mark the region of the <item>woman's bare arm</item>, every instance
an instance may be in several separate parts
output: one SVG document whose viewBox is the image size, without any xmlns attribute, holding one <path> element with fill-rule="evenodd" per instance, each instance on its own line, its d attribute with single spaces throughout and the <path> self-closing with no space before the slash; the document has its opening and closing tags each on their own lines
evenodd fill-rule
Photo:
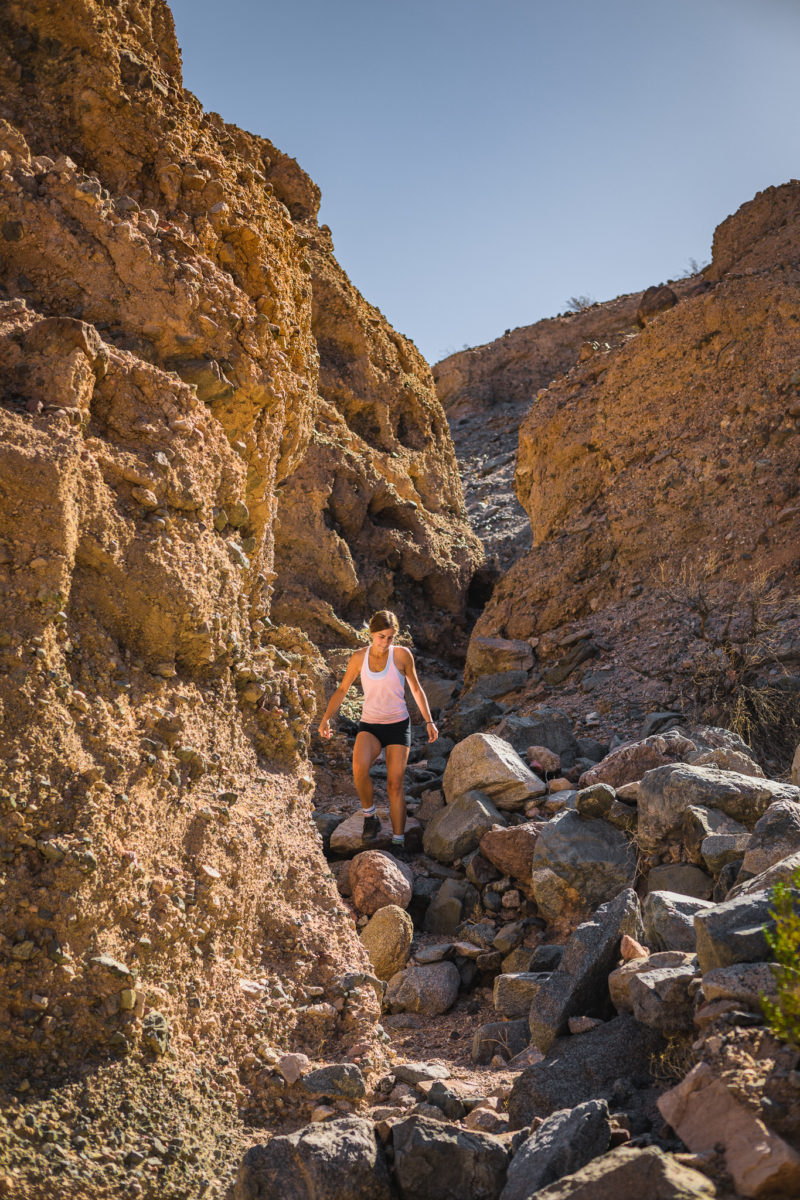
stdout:
<svg viewBox="0 0 800 1200">
<path fill-rule="evenodd" d="M 417 676 L 413 655 L 404 647 L 396 647 L 394 656 L 396 664 L 407 680 L 413 696 L 426 722 L 429 743 L 438 739 L 438 730 L 432 719 L 430 709 L 427 698 Z"/>
<path fill-rule="evenodd" d="M 332 736 L 329 722 L 338 710 L 346 697 L 350 687 L 359 675 L 365 650 L 358 650 L 351 656 L 344 676 L 340 684 L 331 697 L 319 726 L 319 732 L 322 737 L 327 739 Z"/>
</svg>

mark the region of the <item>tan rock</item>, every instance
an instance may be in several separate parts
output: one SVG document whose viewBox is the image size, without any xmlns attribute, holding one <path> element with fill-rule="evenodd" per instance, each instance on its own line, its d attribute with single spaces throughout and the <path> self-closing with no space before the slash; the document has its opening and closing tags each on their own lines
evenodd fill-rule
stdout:
<svg viewBox="0 0 800 1200">
<path fill-rule="evenodd" d="M 561 761 L 560 756 L 546 747 L 537 745 L 527 747 L 526 757 L 531 769 L 540 774 L 555 775 L 561 768 Z"/>
<path fill-rule="evenodd" d="M 648 956 L 650 952 L 648 948 L 644 946 L 626 933 L 621 940 L 620 953 L 623 960 L 627 961 Z"/>
<path fill-rule="evenodd" d="M 386 905 L 397 905 L 404 910 L 410 902 L 413 888 L 413 870 L 381 850 L 369 850 L 359 854 L 352 860 L 350 872 L 350 885 L 353 904 L 360 913 L 371 915 Z"/>
<path fill-rule="evenodd" d="M 506 828 L 495 827 L 483 835 L 479 844 L 480 853 L 494 865 L 504 875 L 508 875 L 525 883 L 530 883 L 534 848 L 542 822 L 528 821 L 523 824 Z"/>
<path fill-rule="evenodd" d="M 656 734 L 641 740 L 618 747 L 597 765 L 584 772 L 579 781 L 581 788 L 597 783 L 606 783 L 615 788 L 640 780 L 647 771 L 670 763 L 683 761 L 696 750 L 695 744 L 675 730 L 670 730 L 662 734 Z"/>
<path fill-rule="evenodd" d="M 706 1063 L 698 1063 L 681 1083 L 660 1097 L 657 1102 L 661 1114 L 693 1153 L 702 1153 L 719 1145 L 723 1145 L 726 1167 L 738 1192 L 748 1198 L 779 1194 L 792 1195 L 800 1192 L 800 1156 L 779 1137 L 768 1129 L 758 1117 L 739 1103 Z"/>
<path fill-rule="evenodd" d="M 555 793 L 565 791 L 574 790 L 574 784 L 568 780 L 562 777 L 557 777 L 548 781 L 549 791 Z"/>
<path fill-rule="evenodd" d="M 413 935 L 413 923 L 407 912 L 396 904 L 389 904 L 378 909 L 361 932 L 361 939 L 366 948 L 376 976 L 380 979 L 388 982 L 390 978 L 405 967 L 408 961 Z"/>
</svg>

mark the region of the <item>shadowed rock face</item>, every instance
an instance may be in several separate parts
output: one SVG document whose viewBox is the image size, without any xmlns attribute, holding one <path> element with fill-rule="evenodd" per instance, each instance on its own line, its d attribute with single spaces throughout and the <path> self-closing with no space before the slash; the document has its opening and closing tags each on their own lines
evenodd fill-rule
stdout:
<svg viewBox="0 0 800 1200">
<path fill-rule="evenodd" d="M 306 986 L 323 986 L 369 961 L 353 930 L 339 921 L 338 895 L 323 863 L 311 820 L 308 732 L 324 667 L 313 640 L 352 640 L 352 621 L 383 603 L 416 613 L 429 641 L 460 616 L 479 547 L 466 525 L 451 443 L 425 363 L 349 285 L 316 221 L 319 191 L 294 162 L 269 143 L 226 124 L 183 89 L 171 15 L 160 1 L 56 5 L 28 0 L 4 6 L 0 21 L 0 712 L 3 726 L 2 809 L 4 915 L 0 924 L 0 1056 L 7 1061 L 62 1061 L 144 1048 L 142 1017 L 157 1005 L 175 1048 L 213 1054 L 223 1045 L 257 1105 L 270 1106 L 250 1066 L 253 1031 L 246 1006 L 260 999 L 263 1044 L 332 1048 L 371 1038 L 378 1008 L 372 989 L 355 988 L 344 1007 L 300 1008 Z M 306 928 L 298 916 L 320 906 L 321 916 Z"/>
</svg>

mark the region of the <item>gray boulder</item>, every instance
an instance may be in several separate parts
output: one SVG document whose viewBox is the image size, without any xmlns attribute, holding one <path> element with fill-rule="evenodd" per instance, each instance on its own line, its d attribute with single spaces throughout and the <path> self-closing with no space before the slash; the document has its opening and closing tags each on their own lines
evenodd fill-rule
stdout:
<svg viewBox="0 0 800 1200">
<path fill-rule="evenodd" d="M 424 928 L 426 932 L 442 934 L 453 934 L 464 918 L 479 901 L 479 896 L 476 888 L 465 880 L 448 878 L 443 881 L 428 905 L 424 917 Z"/>
<path fill-rule="evenodd" d="M 366 1095 L 366 1084 L 361 1071 L 355 1063 L 339 1063 L 316 1069 L 303 1075 L 300 1082 L 302 1087 L 309 1095 L 320 1098 L 326 1097 L 332 1099 L 343 1098 L 356 1101 Z"/>
<path fill-rule="evenodd" d="M 527 1019 L 488 1022 L 478 1027 L 473 1036 L 471 1053 L 473 1064 L 486 1065 L 497 1055 L 507 1061 L 526 1049 L 529 1043 L 529 1031 Z"/>
<path fill-rule="evenodd" d="M 459 742 L 478 732 L 503 712 L 503 708 L 489 697 L 473 694 L 469 694 L 460 701 L 453 712 L 451 720 L 452 730 L 455 737 Z"/>
<path fill-rule="evenodd" d="M 505 825 L 505 820 L 487 795 L 479 791 L 470 791 L 460 795 L 433 814 L 425 828 L 423 836 L 423 846 L 425 853 L 443 863 L 451 863 L 477 847 L 483 835 L 497 823 Z"/>
<path fill-rule="evenodd" d="M 567 810 L 558 814 L 541 827 L 533 853 L 532 880 L 534 896 L 540 912 L 547 920 L 555 920 L 569 913 L 588 911 L 607 901 L 634 882 L 636 867 L 636 852 L 628 836 L 601 820 L 586 820 L 573 811 Z"/>
<path fill-rule="evenodd" d="M 399 972 L 389 980 L 384 1003 L 391 1012 L 414 1012 L 429 1016 L 434 1016 L 446 1012 L 456 1000 L 460 984 L 460 976 L 453 962 L 444 961 L 421 966 L 410 966 Z"/>
<path fill-rule="evenodd" d="M 608 977 L 619 956 L 620 943 L 624 933 L 641 942 L 643 931 L 638 898 L 632 889 L 626 889 L 612 901 L 600 907 L 592 917 L 577 928 L 567 943 L 558 967 L 540 988 L 531 1007 L 529 1018 L 531 1040 L 545 1054 L 557 1036 L 565 1031 L 570 1017 L 582 1015 L 602 1015 L 608 1002 Z"/>
<path fill-rule="evenodd" d="M 639 1021 L 668 1037 L 691 1031 L 693 1015 L 693 996 L 688 986 L 698 975 L 697 966 L 692 961 L 682 964 L 673 966 L 655 967 L 636 973 L 630 982 L 629 994 L 633 1015 Z"/>
<path fill-rule="evenodd" d="M 571 719 L 560 710 L 543 706 L 524 717 L 511 714 L 505 716 L 498 726 L 497 734 L 512 745 L 519 754 L 524 754 L 529 745 L 542 745 L 560 756 L 562 767 L 569 767 L 573 765 L 580 752 Z"/>
<path fill-rule="evenodd" d="M 456 745 L 449 758 L 442 785 L 449 805 L 458 797 L 474 790 L 481 791 L 490 797 L 498 808 L 506 810 L 521 809 L 527 801 L 546 794 L 547 785 L 530 770 L 513 748 L 501 738 L 492 734 L 475 733 Z"/>
<path fill-rule="evenodd" d="M 664 1040 L 660 1034 L 623 1014 L 579 1036 L 558 1039 L 542 1061 L 525 1069 L 514 1082 L 509 1100 L 509 1120 L 511 1128 L 522 1128 L 538 1117 L 546 1117 L 556 1109 L 569 1108 L 591 1099 L 614 1098 L 616 1109 L 626 1100 L 635 1101 L 635 1094 L 652 1086 L 651 1060 L 664 1046 Z"/>
<path fill-rule="evenodd" d="M 575 809 L 580 815 L 590 818 L 606 818 L 616 799 L 615 789 L 606 783 L 599 783 L 579 790 L 576 796 Z"/>
<path fill-rule="evenodd" d="M 800 789 L 789 785 L 710 767 L 698 767 L 681 763 L 658 767 L 646 773 L 640 783 L 638 802 L 638 837 L 645 850 L 656 850 L 668 841 L 679 837 L 684 812 L 690 805 L 718 809 L 751 829 L 771 804 L 780 799 L 800 801 Z"/>
<path fill-rule="evenodd" d="M 728 900 L 741 896 L 759 893 L 773 888 L 777 882 L 782 881 L 787 883 L 791 882 L 796 871 L 800 870 L 800 851 L 778 861 L 757 875 L 736 884 L 727 897 Z"/>
<path fill-rule="evenodd" d="M 681 829 L 681 840 L 691 861 L 697 865 L 701 865 L 703 861 L 701 848 L 704 840 L 711 835 L 719 833 L 747 834 L 745 826 L 729 817 L 721 811 L 700 806 L 689 805 L 683 813 Z"/>
<path fill-rule="evenodd" d="M 705 838 L 701 845 L 701 855 L 708 869 L 713 876 L 718 876 L 727 864 L 736 861 L 741 861 L 747 850 L 752 836 L 746 829 L 739 833 L 714 833 Z"/>
<path fill-rule="evenodd" d="M 774 919 L 769 915 L 772 904 L 769 893 L 761 892 L 751 895 L 741 896 L 724 902 L 696 915 L 694 921 L 699 965 L 703 974 L 712 969 L 740 962 L 767 962 L 771 955 L 765 935 L 765 927 L 774 929 Z"/>
<path fill-rule="evenodd" d="M 539 1191 L 535 1200 L 640 1200 L 643 1196 L 649 1200 L 713 1200 L 717 1193 L 714 1183 L 701 1173 L 681 1163 L 677 1159 L 654 1146 L 643 1149 L 620 1147 L 596 1159 L 580 1170 Z"/>
<path fill-rule="evenodd" d="M 643 902 L 644 941 L 653 950 L 674 950 L 694 952 L 696 948 L 694 921 L 695 916 L 714 907 L 711 902 L 675 893 L 663 891 L 648 892 Z"/>
<path fill-rule="evenodd" d="M 528 679 L 528 672 L 524 670 L 507 670 L 483 676 L 477 681 L 465 698 L 477 696 L 486 698 L 495 699 L 525 685 Z"/>
<path fill-rule="evenodd" d="M 396 1185 L 403 1200 L 464 1200 L 468 1197 L 477 1200 L 497 1200 L 505 1183 L 508 1154 L 499 1140 L 491 1135 L 463 1129 L 455 1125 L 421 1116 L 412 1116 L 392 1126 L 392 1136 Z"/>
<path fill-rule="evenodd" d="M 723 999 L 735 1001 L 738 1006 L 759 1013 L 762 1008 L 761 997 L 765 996 L 774 1000 L 777 993 L 776 980 L 772 965 L 768 963 L 737 963 L 729 966 L 712 969 L 704 974 L 702 982 L 703 996 L 707 1002 Z"/>
<path fill-rule="evenodd" d="M 601 1099 L 588 1101 L 573 1108 L 556 1111 L 546 1118 L 538 1128 L 517 1150 L 508 1169 L 507 1182 L 501 1194 L 501 1200 L 530 1200 L 544 1187 L 578 1170 L 608 1150 L 612 1134 L 607 1101 Z"/>
<path fill-rule="evenodd" d="M 683 863 L 668 863 L 655 866 L 650 870 L 647 880 L 648 891 L 669 892 L 702 899 L 710 899 L 713 889 L 713 879 L 704 871 L 693 864 Z"/>
<path fill-rule="evenodd" d="M 745 850 L 742 869 L 751 875 L 756 875 L 800 850 L 800 804 L 786 800 L 780 800 L 771 805 L 757 823 L 750 841 Z"/>
<path fill-rule="evenodd" d="M 614 749 L 602 760 L 584 772 L 579 781 L 581 788 L 600 783 L 607 784 L 615 788 L 642 779 L 646 772 L 663 765 L 682 761 L 696 749 L 696 745 L 677 730 L 670 730 L 664 733 L 655 734 L 639 741 L 626 743 Z"/>
<path fill-rule="evenodd" d="M 466 662 L 466 672 L 469 677 L 475 678 L 503 671 L 517 670 L 528 673 L 534 663 L 534 655 L 530 643 L 519 639 L 511 639 L 481 635 L 473 633 L 468 646 Z"/>
<path fill-rule="evenodd" d="M 542 985 L 549 977 L 549 973 L 535 972 L 504 973 L 495 977 L 493 988 L 493 1001 L 495 1009 L 501 1016 L 508 1018 L 518 1018 L 527 1016 Z"/>
<path fill-rule="evenodd" d="M 351 1116 L 307 1126 L 291 1134 L 273 1137 L 268 1143 L 252 1146 L 245 1154 L 239 1167 L 234 1192 L 235 1200 L 262 1200 L 266 1197 L 280 1196 L 282 1200 L 350 1200 L 354 1195 L 366 1200 L 391 1200 L 392 1193 L 388 1168 L 376 1140 L 372 1120 Z"/>
</svg>

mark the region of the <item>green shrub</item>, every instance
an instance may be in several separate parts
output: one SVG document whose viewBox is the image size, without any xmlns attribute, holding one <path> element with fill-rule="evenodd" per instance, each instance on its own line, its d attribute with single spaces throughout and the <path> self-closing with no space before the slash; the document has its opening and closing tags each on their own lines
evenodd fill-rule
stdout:
<svg viewBox="0 0 800 1200">
<path fill-rule="evenodd" d="M 774 971 L 777 985 L 777 999 L 773 1001 L 762 995 L 762 1005 L 769 1029 L 781 1040 L 800 1050 L 800 868 L 793 875 L 791 884 L 779 880 L 772 893 L 772 907 L 769 914 L 776 920 L 774 929 L 766 928 L 766 937 L 775 961 Z"/>
</svg>

